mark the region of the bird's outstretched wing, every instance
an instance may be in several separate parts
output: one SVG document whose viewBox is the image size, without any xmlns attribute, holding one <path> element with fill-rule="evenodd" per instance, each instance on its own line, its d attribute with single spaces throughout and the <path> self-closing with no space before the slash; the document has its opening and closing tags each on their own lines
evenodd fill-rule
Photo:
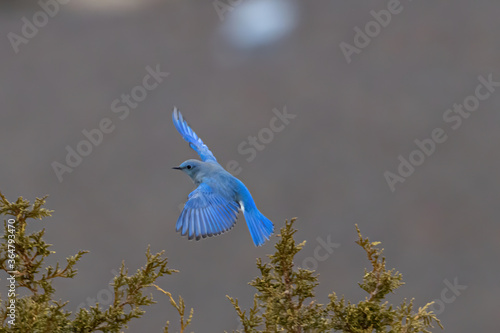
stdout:
<svg viewBox="0 0 500 333">
<path fill-rule="evenodd" d="M 200 157 L 202 161 L 210 161 L 217 162 L 213 154 L 209 149 L 191 128 L 183 118 L 181 112 L 174 108 L 172 115 L 174 125 L 178 131 L 182 136 L 189 144 L 191 148 L 197 152 Z"/>
<path fill-rule="evenodd" d="M 189 194 L 188 199 L 182 212 L 176 224 L 176 232 L 180 231 L 183 236 L 188 235 L 188 239 L 196 238 L 196 240 L 220 234 L 232 228 L 236 222 L 240 207 L 236 202 L 228 200 L 219 194 L 215 193 L 209 185 L 202 183 L 193 191 Z"/>
</svg>

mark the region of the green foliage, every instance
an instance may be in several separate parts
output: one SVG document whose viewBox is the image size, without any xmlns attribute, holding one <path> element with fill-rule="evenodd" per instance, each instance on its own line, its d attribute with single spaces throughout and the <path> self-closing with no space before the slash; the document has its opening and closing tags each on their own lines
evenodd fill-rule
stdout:
<svg viewBox="0 0 500 333">
<path fill-rule="evenodd" d="M 155 284 L 151 285 L 157 288 L 156 289 L 160 291 L 168 296 L 171 304 L 178 311 L 180 318 L 180 333 L 183 333 L 186 328 L 191 322 L 194 310 L 191 307 L 190 313 L 186 321 L 185 318 L 185 305 L 184 301 L 180 295 L 179 298 L 179 303 L 177 304 L 170 292 L 164 290 Z M 164 333 L 168 333 L 169 322 L 167 321 L 164 331 Z"/>
<path fill-rule="evenodd" d="M 357 226 L 358 238 L 357 244 L 363 248 L 372 267 L 370 271 L 365 269 L 363 282 L 358 285 L 368 293 L 367 297 L 356 304 L 346 302 L 343 297 L 339 300 L 335 293 L 329 295 L 330 302 L 325 305 L 316 303 L 314 290 L 318 283 L 318 278 L 314 271 L 294 267 L 294 256 L 304 247 L 305 243 L 296 244 L 293 235 L 297 232 L 293 227 L 294 218 L 281 229 L 279 242 L 275 245 L 276 252 L 269 256 L 269 263 L 264 263 L 258 258 L 257 265 L 261 275 L 249 283 L 258 290 L 254 297 L 254 304 L 248 314 L 239 307 L 237 299 L 227 296 L 235 309 L 243 327 L 239 332 L 251 333 L 262 332 L 328 332 L 337 331 L 355 333 L 380 332 L 402 333 L 419 332 L 429 333 L 434 321 L 442 328 L 439 321 L 429 308 L 432 303 L 428 303 L 417 311 L 413 311 L 413 299 L 408 304 L 405 299 L 395 310 L 388 302 L 382 302 L 388 293 L 392 293 L 403 284 L 402 275 L 393 269 L 386 270 L 385 259 L 382 255 L 382 250 L 377 248 L 378 242 L 370 242 L 368 238 L 363 238 Z"/>
<path fill-rule="evenodd" d="M 87 251 L 79 251 L 76 255 L 68 257 L 64 266 L 58 264 L 54 267 L 43 264 L 46 258 L 55 252 L 50 250 L 51 245 L 43 241 L 44 229 L 29 234 L 25 233 L 28 219 L 41 219 L 51 215 L 52 211 L 42 208 L 46 198 L 37 198 L 33 205 L 21 197 L 15 202 L 10 202 L 0 192 L 0 214 L 9 217 L 4 223 L 4 232 L 0 246 L 0 269 L 5 270 L 10 277 L 14 277 L 16 284 L 15 297 L 9 294 L 9 298 L 3 301 L 0 310 L 0 332 L 45 332 L 49 333 L 62 332 L 121 332 L 133 318 L 140 318 L 144 313 L 143 307 L 156 303 L 150 295 L 145 295 L 145 289 L 154 285 L 157 279 L 164 275 L 169 275 L 177 271 L 167 268 L 167 259 L 162 257 L 163 253 L 151 254 L 149 247 L 146 252 L 146 264 L 130 276 L 123 263 L 112 284 L 114 292 L 113 304 L 104 309 L 98 304 L 87 309 L 81 308 L 74 315 L 65 309 L 67 302 L 53 299 L 55 291 L 53 284 L 54 278 L 73 278 L 77 272 L 75 265 Z M 183 331 L 189 323 L 192 316 L 185 324 L 183 320 L 184 301 L 180 298 L 182 309 L 181 323 Z M 15 300 L 15 318 L 13 321 L 9 307 L 11 300 Z M 20 296 L 21 289 L 26 295 Z M 168 324 L 164 332 L 168 332 Z"/>
<path fill-rule="evenodd" d="M 9 202 L 0 191 L 0 215 L 6 216 L 0 249 L 0 269 L 8 273 L 9 286 L 15 285 L 15 292 L 7 288 L 8 299 L 0 299 L 0 332 L 59 333 L 122 332 L 132 319 L 141 317 L 144 313 L 144 308 L 155 303 L 151 295 L 145 294 L 147 287 L 154 287 L 167 296 L 180 317 L 180 333 L 184 333 L 193 316 L 193 308 L 186 319 L 184 300 L 180 296 L 177 302 L 170 292 L 164 290 L 155 283 L 159 277 L 177 272 L 167 267 L 167 259 L 163 257 L 163 252 L 152 255 L 148 246 L 146 253 L 146 264 L 130 276 L 124 262 L 111 284 L 114 292 L 112 304 L 105 308 L 97 304 L 88 308 L 82 308 L 73 314 L 65 309 L 67 302 L 54 299 L 53 281 L 57 278 L 73 278 L 77 272 L 75 266 L 87 251 L 81 251 L 67 258 L 64 266 L 57 263 L 55 267 L 45 264 L 45 259 L 54 253 L 43 239 L 45 229 L 26 234 L 26 227 L 29 220 L 51 216 L 52 211 L 43 208 L 46 198 L 37 198 L 32 205 L 21 197 L 15 202 Z M 297 244 L 293 238 L 297 230 L 293 228 L 294 218 L 282 228 L 275 246 L 275 253 L 268 256 L 268 263 L 257 258 L 257 266 L 261 275 L 249 283 L 257 290 L 252 307 L 248 310 L 242 310 L 237 299 L 227 296 L 234 307 L 243 327 L 239 332 L 251 333 L 264 332 L 331 332 L 335 331 L 355 333 L 381 332 L 400 333 L 429 333 L 435 322 L 442 328 L 439 321 L 429 308 L 432 302 L 414 312 L 413 301 L 404 300 L 395 308 L 383 299 L 403 284 L 401 274 L 393 269 L 387 270 L 383 250 L 378 248 L 379 242 L 370 242 L 368 238 L 363 238 L 357 226 L 358 238 L 356 242 L 366 253 L 371 269 L 365 270 L 362 282 L 357 284 L 368 294 L 363 301 L 352 303 L 332 293 L 326 306 L 315 301 L 315 289 L 318 285 L 318 277 L 314 271 L 295 267 L 294 257 L 305 245 L 305 241 Z M 13 321 L 11 308 L 15 299 L 15 318 Z M 163 333 L 169 333 L 168 320 Z"/>
</svg>

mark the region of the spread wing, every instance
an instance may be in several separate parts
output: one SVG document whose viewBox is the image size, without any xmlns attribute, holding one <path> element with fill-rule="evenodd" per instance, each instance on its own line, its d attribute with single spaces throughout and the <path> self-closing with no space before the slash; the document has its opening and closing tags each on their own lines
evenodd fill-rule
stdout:
<svg viewBox="0 0 500 333">
<path fill-rule="evenodd" d="M 202 161 L 210 161 L 217 162 L 213 154 L 209 149 L 191 128 L 183 118 L 181 112 L 174 108 L 172 116 L 174 124 L 177 130 L 182 136 L 189 144 L 191 148 L 197 152 L 200 157 Z"/>
<path fill-rule="evenodd" d="M 189 194 L 188 199 L 182 212 L 176 224 L 176 232 L 180 231 L 183 236 L 188 235 L 188 239 L 196 238 L 196 240 L 220 234 L 232 228 L 236 222 L 239 211 L 239 206 L 236 202 L 228 200 L 222 196 L 214 192 L 211 187 L 202 182 L 194 191 Z"/>
</svg>

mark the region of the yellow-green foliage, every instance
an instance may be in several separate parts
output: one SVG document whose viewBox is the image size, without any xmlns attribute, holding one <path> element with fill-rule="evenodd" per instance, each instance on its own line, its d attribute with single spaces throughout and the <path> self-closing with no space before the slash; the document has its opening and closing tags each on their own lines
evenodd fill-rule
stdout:
<svg viewBox="0 0 500 333">
<path fill-rule="evenodd" d="M 45 259 L 54 253 L 43 239 L 45 229 L 27 234 L 26 227 L 28 221 L 51 216 L 52 211 L 43 208 L 45 198 L 37 198 L 33 205 L 21 197 L 15 202 L 9 202 L 0 192 L 0 215 L 5 215 L 4 232 L 0 246 L 0 268 L 16 279 L 16 317 L 12 326 L 8 307 L 11 297 L 0 299 L 0 332 L 53 333 L 79 332 L 83 333 L 98 332 L 122 332 L 133 318 L 140 318 L 144 313 L 144 308 L 155 303 L 151 295 L 145 295 L 146 288 L 154 287 L 166 295 L 180 316 L 180 333 L 185 332 L 192 319 L 193 308 L 186 319 L 184 300 L 180 297 L 176 303 L 171 293 L 156 285 L 156 280 L 163 275 L 169 275 L 178 271 L 167 268 L 167 260 L 162 253 L 152 254 L 147 248 L 145 265 L 130 276 L 123 262 L 112 284 L 114 292 L 113 303 L 106 308 L 99 305 L 79 309 L 75 314 L 65 310 L 67 302 L 54 299 L 53 280 L 57 278 L 73 278 L 77 272 L 75 265 L 87 251 L 79 251 L 76 255 L 68 257 L 64 265 L 57 264 L 53 267 L 45 264 Z M 247 311 L 243 311 L 238 304 L 238 300 L 229 297 L 242 323 L 243 329 L 237 332 L 350 332 L 354 333 L 383 332 L 428 332 L 434 322 L 441 326 L 440 322 L 429 309 L 430 303 L 416 311 L 413 310 L 413 299 L 409 302 L 404 301 L 396 308 L 383 301 L 388 293 L 393 292 L 403 284 L 401 274 L 393 270 L 386 270 L 385 260 L 381 250 L 377 248 L 378 242 L 372 242 L 362 237 L 357 225 L 358 243 L 366 253 L 371 266 L 371 270 L 366 270 L 360 287 L 367 292 L 366 298 L 355 304 L 338 298 L 335 293 L 329 294 L 330 303 L 323 305 L 315 301 L 315 288 L 318 284 L 318 278 L 314 271 L 295 267 L 293 258 L 305 246 L 305 241 L 297 245 L 293 236 L 296 232 L 291 219 L 281 230 L 274 254 L 268 256 L 270 261 L 264 263 L 257 258 L 257 265 L 261 275 L 249 283 L 256 288 L 253 307 Z M 168 320 L 163 332 L 168 333 Z M 12 244 L 11 238 L 15 238 L 15 251 Z M 14 269 L 11 266 L 13 256 L 15 261 Z"/>
<path fill-rule="evenodd" d="M 381 250 L 376 247 L 380 242 L 370 242 L 367 238 L 363 238 L 356 225 L 359 239 L 356 243 L 361 246 L 366 253 L 372 268 L 365 271 L 363 282 L 358 285 L 368 293 L 367 297 L 356 304 L 345 301 L 343 297 L 339 300 L 335 293 L 329 295 L 330 302 L 325 305 L 316 303 L 314 290 L 318 283 L 318 278 L 314 271 L 294 267 L 294 256 L 304 247 L 305 243 L 296 244 L 293 236 L 297 231 L 293 228 L 294 218 L 281 229 L 275 253 L 269 256 L 269 263 L 263 263 L 259 258 L 256 263 L 261 275 L 249 283 L 256 288 L 257 292 L 254 297 L 254 304 L 248 314 L 239 307 L 237 299 L 228 296 L 240 319 L 244 330 L 237 331 L 246 333 L 267 332 L 331 332 L 336 331 L 357 333 L 380 332 L 408 333 L 413 332 L 429 332 L 433 321 L 442 327 L 438 319 L 429 309 L 430 303 L 414 312 L 412 299 L 407 305 L 406 299 L 395 309 L 386 302 L 382 302 L 386 295 L 403 285 L 402 275 L 394 270 L 386 270 L 385 261 Z"/>
<path fill-rule="evenodd" d="M 44 260 L 55 252 L 50 250 L 51 244 L 47 244 L 43 239 L 45 229 L 26 235 L 26 225 L 30 219 L 40 219 L 51 215 L 52 211 L 42 208 L 45 203 L 45 198 L 37 198 L 33 205 L 21 197 L 15 202 L 9 202 L 0 192 L 0 215 L 15 219 L 15 278 L 17 286 L 16 309 L 14 325 L 9 324 L 7 305 L 8 299 L 1 300 L 0 317 L 0 332 L 44 333 L 71 332 L 89 333 L 94 332 L 122 332 L 133 318 L 140 318 L 144 313 L 143 307 L 156 303 L 150 295 L 145 295 L 145 289 L 153 285 L 160 276 L 172 274 L 175 270 L 167 268 L 167 259 L 162 257 L 162 253 L 151 254 L 148 247 L 146 254 L 146 264 L 131 276 L 122 262 L 120 271 L 112 283 L 114 294 L 113 303 L 106 309 L 97 304 L 88 308 L 82 308 L 73 314 L 65 309 L 67 302 L 52 299 L 55 291 L 52 283 L 55 278 L 73 278 L 78 271 L 73 267 L 87 251 L 80 251 L 74 256 L 69 257 L 63 268 L 58 264 L 54 267 L 45 265 Z M 7 226 L 8 220 L 4 220 L 4 233 L 0 247 L 0 269 L 8 272 L 12 270 L 8 265 L 9 261 L 8 242 L 9 230 Z M 20 298 L 19 293 L 23 288 L 26 295 Z M 168 324 L 164 332 L 168 332 Z"/>
</svg>

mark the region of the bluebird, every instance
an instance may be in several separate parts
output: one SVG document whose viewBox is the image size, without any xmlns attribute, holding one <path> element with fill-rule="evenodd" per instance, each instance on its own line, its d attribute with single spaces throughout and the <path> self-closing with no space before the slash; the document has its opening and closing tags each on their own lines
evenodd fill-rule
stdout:
<svg viewBox="0 0 500 333">
<path fill-rule="evenodd" d="M 224 169 L 217 161 L 213 154 L 187 123 L 180 112 L 175 107 L 172 116 L 174 124 L 177 130 L 188 143 L 191 148 L 200 156 L 201 160 L 191 159 L 187 160 L 174 169 L 180 170 L 187 174 L 193 181 L 197 188 L 189 194 L 188 199 L 176 223 L 176 231 L 181 232 L 182 236 L 188 235 L 188 239 L 199 239 L 221 234 L 231 229 L 235 225 L 240 209 L 243 213 L 253 241 L 256 246 L 262 246 L 274 231 L 274 224 L 259 211 L 249 191 L 243 183 Z"/>
</svg>

